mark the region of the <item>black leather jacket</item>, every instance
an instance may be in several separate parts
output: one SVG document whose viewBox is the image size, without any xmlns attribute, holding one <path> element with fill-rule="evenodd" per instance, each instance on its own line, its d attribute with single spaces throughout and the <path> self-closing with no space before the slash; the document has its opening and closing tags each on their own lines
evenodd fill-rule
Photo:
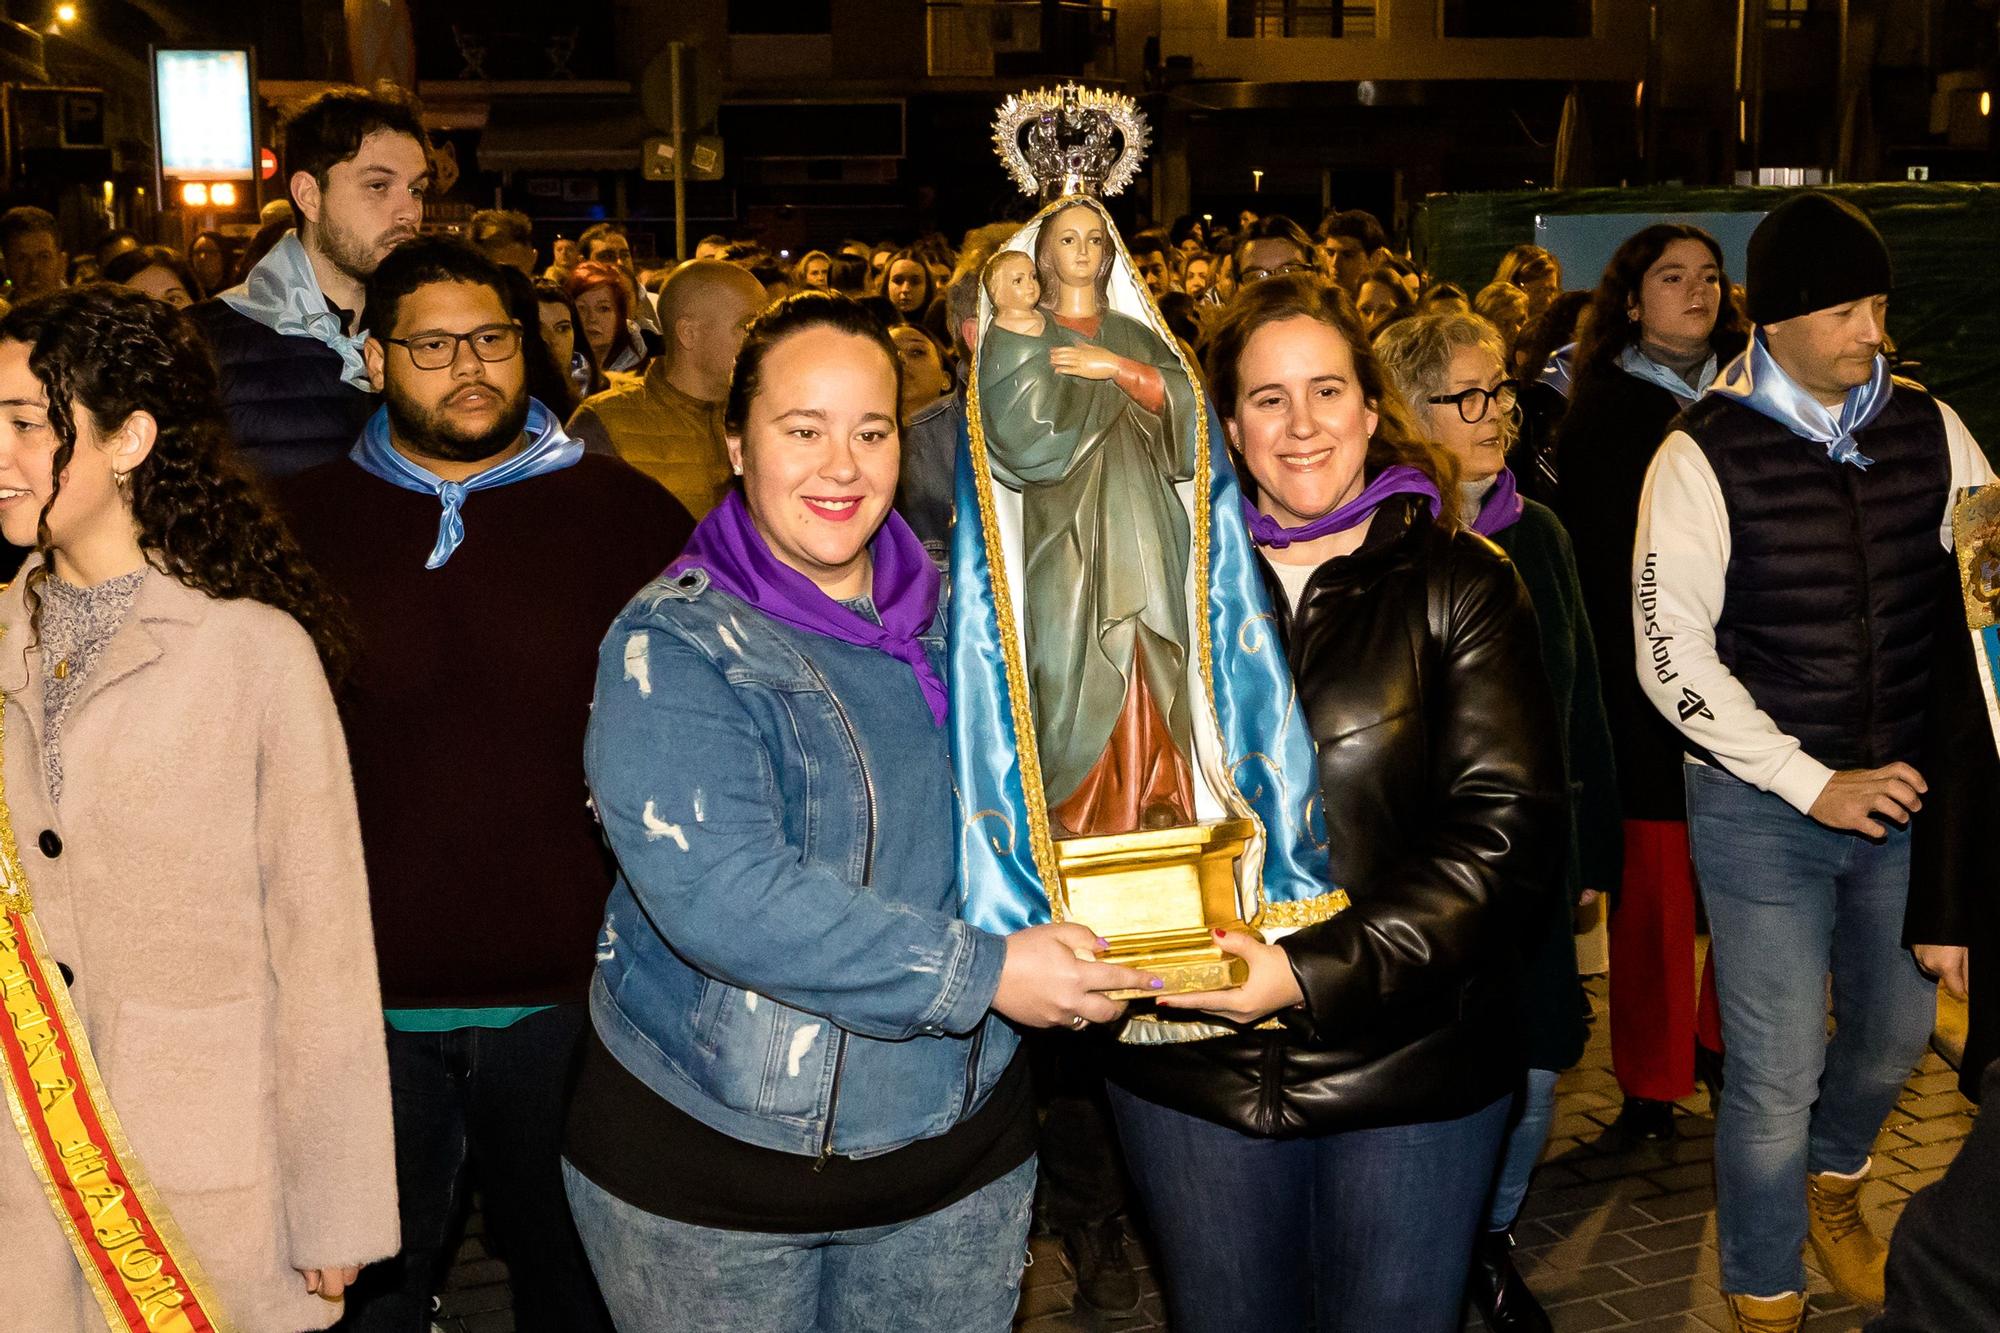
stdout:
<svg viewBox="0 0 2000 1333">
<path fill-rule="evenodd" d="M 1397 496 L 1379 510 L 1363 547 L 1316 570 L 1294 614 L 1272 579 L 1272 597 L 1318 757 L 1334 881 L 1351 893 L 1352 908 L 1283 939 L 1306 1004 L 1280 1015 L 1283 1024 L 1176 1046 L 1119 1046 L 1109 1061 L 1114 1080 L 1149 1100 L 1258 1136 L 1284 1137 L 1453 1118 L 1478 1110 L 1514 1088 L 1524 1059 L 1514 992 L 1529 943 L 1559 889 L 1567 826 L 1562 760 L 1533 611 L 1518 575 L 1497 548 L 1473 534 L 1441 534 L 1418 503 Z"/>
</svg>

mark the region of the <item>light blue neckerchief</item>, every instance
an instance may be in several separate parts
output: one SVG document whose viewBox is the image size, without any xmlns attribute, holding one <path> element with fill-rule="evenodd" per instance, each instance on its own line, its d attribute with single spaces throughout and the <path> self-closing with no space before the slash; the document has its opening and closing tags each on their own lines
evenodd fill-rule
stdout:
<svg viewBox="0 0 2000 1333">
<path fill-rule="evenodd" d="M 367 392 L 375 392 L 367 374 L 361 350 L 366 340 L 366 333 L 347 334 L 341 320 L 330 308 L 296 230 L 284 235 L 246 277 L 244 282 L 221 293 L 218 298 L 237 312 L 283 335 L 311 337 L 341 356 L 343 383 Z"/>
<path fill-rule="evenodd" d="M 460 483 L 447 481 L 400 453 L 390 442 L 387 405 L 374 412 L 352 450 L 349 458 L 369 473 L 400 488 L 438 496 L 443 508 L 436 541 L 425 568 L 434 570 L 444 565 L 466 536 L 460 510 L 469 494 L 567 468 L 582 458 L 584 445 L 566 435 L 555 417 L 540 402 L 530 398 L 525 431 L 530 440 L 521 453 Z"/>
<path fill-rule="evenodd" d="M 1695 401 L 1716 376 L 1717 358 L 1711 353 L 1701 368 L 1693 388 L 1677 372 L 1645 355 L 1636 341 L 1622 349 L 1617 361 L 1618 367 L 1637 379 L 1664 389 L 1671 393 L 1683 407 Z"/>
<path fill-rule="evenodd" d="M 1770 354 L 1761 328 L 1756 330 L 1744 352 L 1734 359 L 1703 393 L 1733 396 L 1746 406 L 1823 447 L 1835 463 L 1849 463 L 1864 470 L 1874 461 L 1862 453 L 1854 436 L 1880 414 L 1894 392 L 1885 356 L 1877 354 L 1869 383 L 1848 390 L 1838 417 L 1789 377 Z"/>
<path fill-rule="evenodd" d="M 1544 383 L 1553 388 L 1566 399 L 1573 395 L 1573 358 L 1578 346 L 1577 342 L 1570 342 L 1552 352 L 1538 377 L 1538 382 Z"/>
</svg>

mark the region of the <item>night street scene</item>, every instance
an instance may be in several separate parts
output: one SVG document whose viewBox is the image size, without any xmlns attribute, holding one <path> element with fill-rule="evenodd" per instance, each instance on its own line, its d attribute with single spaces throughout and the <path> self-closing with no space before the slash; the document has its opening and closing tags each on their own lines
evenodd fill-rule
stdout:
<svg viewBox="0 0 2000 1333">
<path fill-rule="evenodd" d="M 0 1089 L 0 1330 L 41 1333 L 1991 1333 L 2000 1326 L 2000 1136 L 1978 1113 L 2000 1070 L 2000 132 L 2000 0 L 0 0 Z"/>
</svg>

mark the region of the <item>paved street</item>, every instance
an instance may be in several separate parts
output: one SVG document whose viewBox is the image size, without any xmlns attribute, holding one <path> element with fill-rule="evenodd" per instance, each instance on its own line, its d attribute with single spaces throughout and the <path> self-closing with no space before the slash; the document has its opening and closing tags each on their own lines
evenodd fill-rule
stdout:
<svg viewBox="0 0 2000 1333">
<path fill-rule="evenodd" d="M 1549 1307 L 1558 1333 L 1709 1333 L 1729 1327 L 1718 1288 L 1711 1168 L 1713 1126 L 1704 1093 L 1684 1101 L 1677 1140 L 1614 1152 L 1601 1142 L 1620 1100 L 1610 1068 L 1603 979 L 1589 983 L 1599 1017 L 1583 1062 L 1562 1079 L 1550 1142 L 1518 1229 L 1522 1270 Z M 1955 1090 L 1955 1076 L 1937 1055 L 1927 1055 L 1878 1141 L 1874 1174 L 1862 1193 L 1871 1222 L 1886 1231 L 1911 1193 L 1941 1176 L 1971 1126 L 1969 1106 Z M 1141 1245 L 1131 1247 L 1147 1297 L 1140 1317 L 1104 1323 L 1073 1310 L 1074 1287 L 1054 1240 L 1037 1236 L 1023 1287 L 1018 1333 L 1156 1333 L 1164 1328 L 1157 1290 Z M 488 1258 L 477 1234 L 469 1235 L 444 1303 L 443 1333 L 514 1333 L 502 1267 Z M 1813 1274 L 1807 1333 L 1853 1333 L 1866 1317 Z"/>
</svg>

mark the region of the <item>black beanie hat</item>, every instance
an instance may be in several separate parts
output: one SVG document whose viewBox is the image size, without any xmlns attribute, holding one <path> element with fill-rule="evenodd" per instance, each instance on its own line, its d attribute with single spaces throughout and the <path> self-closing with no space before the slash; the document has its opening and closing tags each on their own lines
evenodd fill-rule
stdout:
<svg viewBox="0 0 2000 1333">
<path fill-rule="evenodd" d="M 1851 204 L 1827 194 L 1808 191 L 1785 200 L 1759 223 L 1748 241 L 1746 270 L 1747 313 L 1752 322 L 1762 326 L 1890 291 L 1893 273 L 1888 249 L 1868 217 Z"/>
</svg>

